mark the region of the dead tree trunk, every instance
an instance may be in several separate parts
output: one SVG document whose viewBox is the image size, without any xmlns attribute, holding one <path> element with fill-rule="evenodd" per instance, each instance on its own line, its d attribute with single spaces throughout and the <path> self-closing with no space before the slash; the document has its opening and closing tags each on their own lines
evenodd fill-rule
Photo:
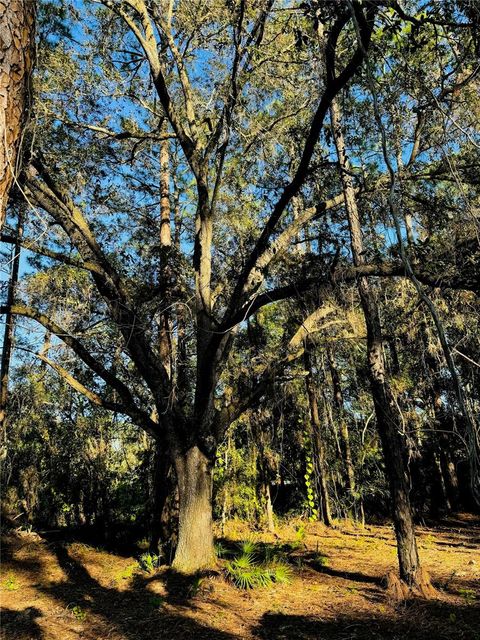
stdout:
<svg viewBox="0 0 480 640">
<path fill-rule="evenodd" d="M 0 0 L 0 231 L 4 226 L 6 215 L 6 208 L 10 189 L 18 172 L 21 142 L 24 128 L 30 104 L 30 79 L 34 56 L 34 33 L 35 0 Z"/>
<path fill-rule="evenodd" d="M 389 481 L 400 571 L 400 577 L 410 586 L 414 584 L 420 567 L 410 499 L 410 477 L 405 458 L 405 447 L 402 437 L 402 422 L 387 378 L 383 350 L 383 338 L 377 303 L 367 278 L 359 277 L 357 284 L 367 329 L 368 370 L 378 429 L 382 445 L 386 469 Z M 350 229 L 352 256 L 356 267 L 364 262 L 364 251 L 361 227 L 354 186 L 348 164 L 338 105 L 334 100 L 331 106 L 331 120 L 345 199 L 345 206 Z"/>
</svg>

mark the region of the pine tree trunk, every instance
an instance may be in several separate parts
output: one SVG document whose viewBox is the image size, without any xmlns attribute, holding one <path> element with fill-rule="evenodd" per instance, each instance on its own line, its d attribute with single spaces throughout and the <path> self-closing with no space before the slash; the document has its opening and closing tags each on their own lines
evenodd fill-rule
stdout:
<svg viewBox="0 0 480 640">
<path fill-rule="evenodd" d="M 29 105 L 30 79 L 34 56 L 34 32 L 35 0 L 0 0 L 0 231 L 5 223 L 7 201 L 11 187 L 18 170 L 18 155 Z"/>
<path fill-rule="evenodd" d="M 383 350 L 383 338 L 377 303 L 367 278 L 361 276 L 357 282 L 359 294 L 367 329 L 367 344 L 369 379 L 375 411 L 378 431 L 380 436 L 392 501 L 392 513 L 397 542 L 400 577 L 410 586 L 414 584 L 420 567 L 410 499 L 410 476 L 405 457 L 405 447 L 401 436 L 402 422 L 387 378 Z M 338 105 L 334 100 L 331 106 L 331 116 L 333 135 L 336 147 L 345 199 L 345 205 L 350 229 L 352 253 L 355 266 L 361 265 L 364 261 L 364 251 L 361 227 L 354 186 L 348 164 Z"/>
<path fill-rule="evenodd" d="M 404 457 L 404 446 L 400 433 L 401 426 L 398 413 L 393 396 L 388 385 L 384 379 L 385 374 L 381 344 L 374 340 L 367 339 L 368 347 L 370 380 L 378 429 L 382 445 L 386 471 L 389 481 L 393 510 L 393 519 L 397 543 L 397 551 L 399 563 L 400 577 L 410 586 L 415 583 L 418 570 L 420 566 L 410 500 L 410 482 L 408 470 Z"/>
<path fill-rule="evenodd" d="M 213 566 L 215 562 L 212 523 L 212 464 L 197 446 L 193 446 L 185 454 L 176 456 L 175 463 L 178 482 L 179 498 L 179 520 L 178 543 L 172 567 L 180 572 L 188 574 Z"/>
</svg>

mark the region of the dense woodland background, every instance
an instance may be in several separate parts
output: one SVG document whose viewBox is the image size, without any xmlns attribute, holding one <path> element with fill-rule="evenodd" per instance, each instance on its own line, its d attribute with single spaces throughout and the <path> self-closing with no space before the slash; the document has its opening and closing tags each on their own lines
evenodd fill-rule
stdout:
<svg viewBox="0 0 480 640">
<path fill-rule="evenodd" d="M 480 393 L 479 97 L 480 7 L 473 0 L 363 0 L 288 2 L 281 0 L 48 0 L 0 3 L 0 14 L 24 35 L 12 38 L 3 61 L 20 50 L 22 63 L 11 62 L 7 100 L 3 154 L 2 301 L 4 339 L 2 365 L 2 510 L 4 527 L 32 527 L 37 530 L 84 530 L 92 539 L 121 547 L 147 537 L 155 554 L 187 572 L 213 564 L 212 510 L 218 532 L 234 517 L 273 532 L 283 517 L 293 515 L 328 525 L 346 517 L 365 524 L 394 518 L 401 578 L 411 586 L 419 581 L 420 568 L 413 523 L 432 522 L 454 511 L 479 511 Z"/>
</svg>

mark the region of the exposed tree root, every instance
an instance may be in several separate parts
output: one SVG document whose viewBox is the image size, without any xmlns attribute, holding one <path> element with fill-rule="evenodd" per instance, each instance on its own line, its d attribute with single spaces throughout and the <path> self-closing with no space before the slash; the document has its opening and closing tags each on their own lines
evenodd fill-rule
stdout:
<svg viewBox="0 0 480 640">
<path fill-rule="evenodd" d="M 389 572 L 386 577 L 386 591 L 392 599 L 397 602 L 402 602 L 414 597 L 419 597 L 427 599 L 435 598 L 437 594 L 436 590 L 433 586 L 429 575 L 424 569 L 420 568 L 417 572 L 414 584 L 410 586 L 400 579 L 397 574 L 393 572 Z"/>
</svg>

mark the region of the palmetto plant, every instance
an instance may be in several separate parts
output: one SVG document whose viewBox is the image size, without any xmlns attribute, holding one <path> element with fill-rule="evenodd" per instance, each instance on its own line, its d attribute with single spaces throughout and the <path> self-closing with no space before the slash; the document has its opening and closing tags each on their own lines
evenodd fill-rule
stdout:
<svg viewBox="0 0 480 640">
<path fill-rule="evenodd" d="M 247 590 L 257 588 L 268 587 L 275 583 L 286 583 L 290 582 L 292 573 L 291 567 L 286 563 L 276 557 L 266 557 L 262 560 L 260 554 L 258 545 L 251 541 L 245 541 L 240 546 L 240 552 L 238 556 L 225 564 L 225 571 L 227 576 L 238 588 Z"/>
</svg>

